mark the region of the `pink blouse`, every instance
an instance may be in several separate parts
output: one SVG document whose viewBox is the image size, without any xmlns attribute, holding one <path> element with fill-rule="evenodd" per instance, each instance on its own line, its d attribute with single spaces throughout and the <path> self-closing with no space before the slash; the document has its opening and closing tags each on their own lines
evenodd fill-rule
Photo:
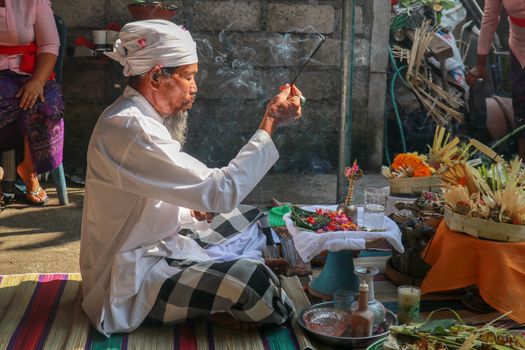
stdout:
<svg viewBox="0 0 525 350">
<path fill-rule="evenodd" d="M 60 44 L 57 30 L 52 10 L 50 0 L 5 0 L 5 8 L 0 8 L 0 45 L 10 46 L 21 45 L 25 45 L 35 41 L 37 45 L 37 55 L 41 53 L 49 53 L 57 55 Z M 21 55 L 0 55 L 0 70 L 9 69 L 18 73 L 27 74 L 20 71 L 19 67 Z"/>
<path fill-rule="evenodd" d="M 500 11 L 502 4 L 508 15 L 525 20 L 525 0 L 485 0 L 484 11 L 478 45 L 478 54 L 485 55 L 489 53 L 494 34 L 498 27 Z M 510 29 L 509 42 L 509 47 L 520 63 L 522 67 L 525 67 L 525 27 L 521 27 L 513 23 L 509 20 Z"/>
</svg>

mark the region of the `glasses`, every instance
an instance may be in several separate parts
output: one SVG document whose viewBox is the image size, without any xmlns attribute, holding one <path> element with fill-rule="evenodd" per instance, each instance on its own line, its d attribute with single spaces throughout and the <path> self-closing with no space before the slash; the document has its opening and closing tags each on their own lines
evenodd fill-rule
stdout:
<svg viewBox="0 0 525 350">
<path fill-rule="evenodd" d="M 354 300 L 354 296 L 352 291 L 348 290 L 336 290 L 333 295 L 334 307 L 335 309 L 346 313 L 351 313 L 351 307 Z"/>
<path fill-rule="evenodd" d="M 366 188 L 364 192 L 364 201 L 365 205 L 364 209 L 363 222 L 365 226 L 374 229 L 382 229 L 384 222 L 384 213 L 388 198 L 389 190 L 388 188 Z"/>
<path fill-rule="evenodd" d="M 403 324 L 415 321 L 419 319 L 420 309 L 420 302 L 421 292 L 419 288 L 414 286 L 408 285 L 403 285 L 398 287 L 398 319 L 400 324 Z"/>
</svg>

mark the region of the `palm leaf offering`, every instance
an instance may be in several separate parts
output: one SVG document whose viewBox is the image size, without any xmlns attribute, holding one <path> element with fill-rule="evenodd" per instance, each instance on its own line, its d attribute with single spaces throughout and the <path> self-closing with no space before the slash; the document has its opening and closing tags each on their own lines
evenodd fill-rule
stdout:
<svg viewBox="0 0 525 350">
<path fill-rule="evenodd" d="M 467 153 L 468 150 L 463 150 L 459 147 L 460 139 L 456 137 L 449 141 L 451 134 L 444 127 L 437 125 L 435 132 L 432 147 L 429 147 L 429 162 L 436 170 L 440 169 L 441 165 L 449 165 L 456 159 L 464 157 Z"/>
<path fill-rule="evenodd" d="M 383 344 L 383 349 L 387 350 L 452 349 L 464 350 L 469 349 L 525 350 L 525 339 L 523 335 L 503 328 L 494 326 L 495 322 L 499 320 L 508 314 L 503 315 L 481 327 L 466 325 L 457 314 L 454 310 L 446 309 L 452 311 L 455 315 L 457 319 L 451 319 L 431 320 L 432 312 L 425 322 L 390 327 L 390 334 Z M 442 309 L 435 311 L 442 311 Z"/>
<path fill-rule="evenodd" d="M 428 155 L 414 153 L 403 153 L 396 155 L 390 167 L 382 166 L 381 173 L 386 179 L 398 179 L 430 176 L 438 172 L 442 172 L 455 162 L 462 159 L 467 159 L 469 155 L 468 151 L 470 146 L 464 146 L 460 144 L 460 140 L 457 136 L 450 140 L 451 135 L 446 128 L 438 125 L 436 128 L 433 141 L 432 146 L 428 146 L 429 151 Z"/>
<path fill-rule="evenodd" d="M 295 225 L 295 226 L 312 231 L 316 231 L 327 225 L 330 221 L 330 218 L 326 217 L 315 212 L 308 211 L 300 208 L 296 206 L 292 206 L 291 218 Z"/>
<path fill-rule="evenodd" d="M 522 161 L 518 157 L 509 163 L 504 161 L 487 166 L 483 164 L 477 167 L 472 166 L 465 162 L 459 162 L 450 166 L 441 175 L 445 188 L 445 205 L 455 212 L 467 216 L 498 222 L 521 225 L 525 225 L 525 172 L 522 166 Z"/>
<path fill-rule="evenodd" d="M 409 166 L 400 165 L 396 170 L 389 169 L 391 168 L 384 166 L 381 167 L 381 173 L 385 178 L 389 179 L 393 179 L 408 178 L 413 177 L 413 169 Z"/>
<path fill-rule="evenodd" d="M 501 163 L 505 160 L 500 156 L 493 150 L 479 141 L 475 139 L 470 139 L 469 144 L 473 146 L 478 150 L 484 154 L 484 155 L 497 162 L 497 163 Z"/>
</svg>

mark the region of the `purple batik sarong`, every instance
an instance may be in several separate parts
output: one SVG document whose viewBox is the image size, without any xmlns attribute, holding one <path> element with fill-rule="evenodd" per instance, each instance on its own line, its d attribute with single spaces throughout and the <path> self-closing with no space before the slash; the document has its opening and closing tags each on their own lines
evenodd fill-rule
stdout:
<svg viewBox="0 0 525 350">
<path fill-rule="evenodd" d="M 24 111 L 19 107 L 20 99 L 15 97 L 17 93 L 29 77 L 4 69 L 0 74 L 0 151 L 5 151 L 23 143 L 23 137 L 27 135 L 29 140 L 31 158 L 37 174 L 49 171 L 59 166 L 62 162 L 64 134 L 64 127 L 63 118 L 64 104 L 61 89 L 58 83 L 52 80 L 48 81 L 44 88 L 44 103 L 39 98 L 33 108 Z"/>
</svg>

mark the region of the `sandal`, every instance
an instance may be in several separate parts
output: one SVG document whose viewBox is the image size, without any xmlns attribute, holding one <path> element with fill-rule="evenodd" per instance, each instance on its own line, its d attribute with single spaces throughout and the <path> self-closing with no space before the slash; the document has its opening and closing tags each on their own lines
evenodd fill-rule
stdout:
<svg viewBox="0 0 525 350">
<path fill-rule="evenodd" d="M 43 188 L 39 185 L 38 180 L 35 182 L 31 180 L 36 179 L 34 174 L 23 176 L 24 172 L 21 164 L 17 166 L 16 170 L 22 181 L 20 183 L 16 183 L 14 186 L 18 191 L 24 198 L 27 203 L 31 205 L 42 206 L 46 205 L 49 199 Z M 37 185 L 36 189 L 30 190 L 30 187 L 27 186 L 26 181 L 32 185 Z M 44 198 L 40 199 L 38 197 L 42 192 L 46 195 Z M 37 200 L 34 200 L 30 197 L 32 196 Z"/>
<path fill-rule="evenodd" d="M 32 200 L 30 196 L 38 197 L 39 194 L 44 190 L 43 188 L 39 186 L 36 190 L 33 190 L 28 192 L 26 187 L 25 184 L 21 183 L 15 183 L 13 187 L 20 196 L 24 199 L 27 204 L 38 206 L 42 206 L 46 205 L 49 199 L 49 198 L 46 193 L 46 197 L 41 200 Z"/>
<path fill-rule="evenodd" d="M 39 186 L 36 190 L 30 191 L 27 193 L 26 194 L 26 199 L 31 205 L 42 206 L 46 205 L 49 199 L 50 198 L 46 195 L 42 200 L 33 201 L 29 196 L 31 195 L 35 197 L 38 197 L 40 193 L 44 191 L 42 187 Z"/>
</svg>

